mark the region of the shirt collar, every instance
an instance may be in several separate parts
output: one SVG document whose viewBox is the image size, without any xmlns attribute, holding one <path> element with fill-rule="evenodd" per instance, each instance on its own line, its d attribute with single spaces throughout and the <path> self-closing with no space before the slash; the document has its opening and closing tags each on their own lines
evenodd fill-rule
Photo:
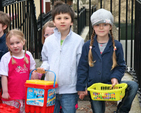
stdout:
<svg viewBox="0 0 141 113">
<path fill-rule="evenodd" d="M 58 37 L 58 34 L 61 39 L 61 33 L 57 30 L 59 29 L 55 28 L 54 31 L 55 36 Z M 70 27 L 70 31 L 66 38 L 67 38 L 68 36 L 69 38 L 72 33 L 72 31 Z"/>
<path fill-rule="evenodd" d="M 107 44 L 107 45 L 111 46 L 112 44 L 112 38 L 110 34 L 109 35 L 109 40 Z M 94 41 L 93 45 L 94 47 L 97 43 L 98 46 L 97 38 L 97 35 L 94 36 Z"/>
</svg>

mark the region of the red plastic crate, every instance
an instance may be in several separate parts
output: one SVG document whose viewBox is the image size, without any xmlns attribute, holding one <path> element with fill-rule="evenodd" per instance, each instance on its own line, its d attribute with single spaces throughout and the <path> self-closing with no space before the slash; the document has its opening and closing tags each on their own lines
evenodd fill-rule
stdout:
<svg viewBox="0 0 141 113">
<path fill-rule="evenodd" d="M 2 103 L 0 103 L 0 113 L 20 113 L 20 107 L 21 105 L 19 101 L 13 100 L 19 103 L 19 107 L 17 108 L 13 106 Z"/>
<path fill-rule="evenodd" d="M 20 109 L 19 108 L 15 108 L 15 107 L 4 104 L 1 103 L 0 106 L 0 113 L 20 113 Z"/>
<path fill-rule="evenodd" d="M 28 113 L 53 113 L 54 111 L 55 102 L 56 94 L 56 89 L 58 86 L 57 82 L 55 82 L 56 80 L 56 76 L 54 72 L 53 72 L 55 76 L 54 77 L 54 83 L 52 80 L 51 82 L 42 80 L 30 80 L 32 71 L 30 74 L 30 76 L 29 80 L 26 81 L 25 85 L 26 89 L 25 106 L 25 112 Z M 47 70 L 45 71 L 49 71 L 51 72 L 53 71 Z"/>
</svg>

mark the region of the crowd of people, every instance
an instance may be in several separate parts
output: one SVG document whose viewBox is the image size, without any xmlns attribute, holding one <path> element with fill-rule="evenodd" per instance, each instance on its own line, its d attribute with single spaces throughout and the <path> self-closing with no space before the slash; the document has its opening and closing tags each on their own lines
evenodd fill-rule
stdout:
<svg viewBox="0 0 141 113">
<path fill-rule="evenodd" d="M 56 90 L 56 97 L 55 102 L 54 113 L 76 113 L 78 105 L 78 99 L 79 97 L 82 101 L 85 96 L 91 94 L 87 90 L 88 87 L 95 83 L 101 83 L 112 84 L 112 88 L 117 84 L 122 83 L 126 83 L 128 86 L 125 91 L 125 95 L 121 102 L 118 104 L 117 109 L 114 113 L 129 113 L 133 101 L 137 93 L 138 88 L 138 84 L 133 81 L 120 81 L 124 75 L 126 67 L 122 46 L 120 42 L 114 39 L 112 31 L 112 27 L 114 22 L 113 14 L 109 11 L 104 9 L 99 9 L 91 15 L 91 23 L 93 28 L 93 32 L 91 36 L 91 39 L 84 43 L 84 41 L 81 36 L 71 30 L 73 24 L 74 18 L 74 12 L 70 6 L 65 3 L 57 0 L 54 4 L 52 11 L 52 21 L 47 22 L 43 27 L 42 32 L 42 43 L 43 45 L 41 53 L 42 65 L 37 69 L 41 70 L 51 70 L 55 72 L 57 79 L 58 87 Z M 4 12 L 0 11 L 0 72 L 2 95 L 2 103 L 10 103 L 15 106 L 17 106 L 12 99 L 18 100 L 21 104 L 20 113 L 25 113 L 25 88 L 24 84 L 29 78 L 29 74 L 36 66 L 35 60 L 30 52 L 26 48 L 26 41 L 24 35 L 22 31 L 18 29 L 13 29 L 6 32 L 7 29 L 10 23 L 10 17 Z M 91 106 L 93 113 L 105 113 L 105 101 L 100 101 L 92 100 L 90 96 Z M 31 79 L 45 79 L 45 75 L 40 74 L 37 72 L 33 72 Z M 8 99 L 10 101 L 5 101 Z"/>
</svg>

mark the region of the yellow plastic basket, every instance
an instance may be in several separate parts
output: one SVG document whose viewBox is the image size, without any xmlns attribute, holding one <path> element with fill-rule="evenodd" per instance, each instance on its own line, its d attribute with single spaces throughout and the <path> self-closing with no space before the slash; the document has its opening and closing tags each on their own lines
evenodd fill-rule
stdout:
<svg viewBox="0 0 141 113">
<path fill-rule="evenodd" d="M 127 88 L 127 84 L 125 83 L 118 84 L 116 85 L 111 89 L 110 89 L 112 85 L 110 84 L 96 83 L 87 88 L 88 91 L 90 91 L 91 98 L 92 100 L 103 101 L 118 101 L 122 99 L 125 95 L 125 89 Z"/>
</svg>

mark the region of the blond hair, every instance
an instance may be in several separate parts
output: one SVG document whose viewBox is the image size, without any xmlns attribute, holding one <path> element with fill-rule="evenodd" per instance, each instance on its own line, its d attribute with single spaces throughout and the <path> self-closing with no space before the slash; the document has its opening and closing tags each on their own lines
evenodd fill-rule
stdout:
<svg viewBox="0 0 141 113">
<path fill-rule="evenodd" d="M 6 34 L 7 30 L 7 29 L 10 24 L 10 16 L 7 14 L 1 11 L 0 12 L 0 22 L 3 26 L 6 25 L 7 25 L 7 27 L 4 31 Z"/>
<path fill-rule="evenodd" d="M 6 42 L 7 46 L 8 46 L 10 39 L 12 36 L 16 36 L 17 37 L 23 41 L 25 41 L 25 38 L 23 32 L 17 29 L 13 29 L 9 31 L 6 36 Z M 25 55 L 27 50 L 26 45 L 25 46 L 24 59 L 24 61 L 28 64 L 29 63 L 28 59 Z M 9 49 L 11 57 L 12 57 L 12 64 L 15 64 L 16 62 L 13 58 L 12 53 L 13 52 Z"/>
<path fill-rule="evenodd" d="M 48 27 L 54 28 L 55 27 L 53 21 L 48 21 L 48 23 L 47 21 L 43 27 L 42 32 L 42 45 L 44 43 L 45 39 L 44 35 L 45 33 L 45 29 Z"/>
<path fill-rule="evenodd" d="M 93 29 L 93 32 L 91 36 L 90 47 L 88 55 L 88 62 L 90 67 L 93 67 L 95 62 L 97 61 L 93 61 L 92 50 L 91 50 L 93 45 L 95 32 Z M 114 39 L 113 34 L 111 29 L 110 32 L 112 38 L 113 48 L 114 52 L 113 50 L 113 57 L 112 55 L 113 62 L 111 70 L 115 68 L 117 65 L 116 57 L 115 48 L 115 46 L 116 48 Z"/>
</svg>

